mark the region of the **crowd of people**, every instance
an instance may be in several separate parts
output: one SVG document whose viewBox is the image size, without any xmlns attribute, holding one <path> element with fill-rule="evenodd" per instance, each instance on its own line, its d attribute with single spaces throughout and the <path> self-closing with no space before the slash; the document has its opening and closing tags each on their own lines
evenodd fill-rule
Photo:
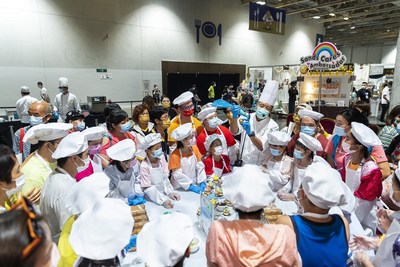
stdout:
<svg viewBox="0 0 400 267">
<path fill-rule="evenodd" d="M 210 180 L 221 179 L 224 196 L 238 213 L 238 219 L 231 221 L 214 221 L 209 230 L 206 246 L 207 266 L 349 266 L 350 261 L 365 266 L 395 266 L 400 258 L 400 229 L 398 224 L 400 205 L 400 171 L 397 167 L 400 151 L 400 106 L 394 107 L 387 117 L 388 124 L 377 134 L 370 127 L 368 121 L 367 102 L 345 108 L 336 115 L 333 133 L 327 133 L 319 121 L 325 116 L 303 103 L 294 108 L 292 127 L 281 128 L 271 116 L 278 92 L 278 81 L 267 81 L 256 103 L 250 93 L 237 100 L 227 87 L 222 99 L 214 100 L 214 81 L 208 90 L 209 102 L 197 113 L 195 107 L 195 95 L 189 91 L 183 93 L 172 101 L 166 96 L 157 95 L 157 101 L 146 99 L 128 114 L 116 104 L 108 104 L 104 111 L 106 122 L 94 127 L 86 127 L 85 118 L 74 95 L 68 93 L 68 78 L 59 78 L 60 94 L 56 96 L 54 107 L 45 99 L 49 96 L 43 91 L 43 100 L 32 99 L 22 117 L 29 125 L 16 131 L 13 147 L 0 145 L 0 243 L 4 249 L 0 256 L 0 266 L 119 266 L 127 251 L 136 246 L 138 254 L 149 266 L 183 266 L 185 260 L 190 254 L 190 245 L 194 236 L 193 222 L 189 216 L 178 212 L 162 215 L 146 224 L 138 235 L 132 235 L 134 224 L 130 207 L 148 202 L 161 206 L 167 211 L 175 206 L 184 191 L 191 192 L 193 198 L 200 198 Z M 284 202 L 294 202 L 298 208 L 298 214 L 278 217 L 275 224 L 265 224 L 261 219 L 263 210 L 277 199 Z M 350 231 L 353 221 L 360 223 L 366 235 L 354 236 Z M 376 249 L 376 257 L 372 259 L 364 251 Z M 30 92 L 24 86 L 20 93 Z"/>
</svg>

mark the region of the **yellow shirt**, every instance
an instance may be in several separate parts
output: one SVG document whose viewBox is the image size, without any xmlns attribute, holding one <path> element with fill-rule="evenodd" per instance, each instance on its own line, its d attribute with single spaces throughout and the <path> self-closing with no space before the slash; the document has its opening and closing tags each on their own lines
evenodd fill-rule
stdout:
<svg viewBox="0 0 400 267">
<path fill-rule="evenodd" d="M 179 115 L 178 115 L 172 119 L 170 127 L 168 129 L 168 142 L 176 142 L 176 140 L 171 137 L 171 135 L 172 131 L 179 127 L 181 124 Z M 197 137 L 203 130 L 203 128 L 201 123 L 199 120 L 192 116 L 192 125 L 193 127 L 196 131 Z"/>
<path fill-rule="evenodd" d="M 57 163 L 55 162 L 53 163 L 43 162 L 38 158 L 36 156 L 32 156 L 24 165 L 21 169 L 25 176 L 25 183 L 22 189 L 23 196 L 25 195 L 34 188 L 38 188 L 42 189 L 44 183 L 51 172 L 55 170 Z M 45 164 L 48 164 L 46 168 Z"/>
<path fill-rule="evenodd" d="M 70 244 L 68 239 L 71 232 L 72 226 L 75 221 L 75 214 L 68 219 L 64 225 L 59 239 L 58 246 L 60 254 L 60 259 L 58 265 L 58 267 L 72 267 L 77 259 L 78 257 L 72 248 Z"/>
</svg>

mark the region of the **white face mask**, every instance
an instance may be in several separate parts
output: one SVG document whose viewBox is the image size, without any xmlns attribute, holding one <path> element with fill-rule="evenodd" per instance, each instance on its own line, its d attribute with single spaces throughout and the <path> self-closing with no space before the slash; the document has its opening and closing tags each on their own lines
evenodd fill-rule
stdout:
<svg viewBox="0 0 400 267">
<path fill-rule="evenodd" d="M 16 193 L 20 192 L 22 188 L 25 183 L 25 175 L 23 175 L 21 176 L 15 180 L 16 186 L 15 188 L 11 189 L 3 189 L 8 197 L 9 198 Z"/>
<path fill-rule="evenodd" d="M 84 164 L 84 166 L 78 166 L 75 162 L 75 164 L 77 167 L 77 171 L 78 173 L 83 171 L 87 169 L 90 163 L 90 158 L 88 157 L 85 159 L 83 159 L 79 157 L 79 158 Z"/>
<path fill-rule="evenodd" d="M 223 150 L 222 146 L 218 146 L 214 148 L 214 154 L 219 156 L 220 155 L 222 154 Z"/>
<path fill-rule="evenodd" d="M 344 152 L 345 150 L 345 152 L 350 154 L 356 152 L 356 150 L 350 150 L 351 145 L 347 143 L 344 141 L 342 143 L 342 148 Z"/>
</svg>

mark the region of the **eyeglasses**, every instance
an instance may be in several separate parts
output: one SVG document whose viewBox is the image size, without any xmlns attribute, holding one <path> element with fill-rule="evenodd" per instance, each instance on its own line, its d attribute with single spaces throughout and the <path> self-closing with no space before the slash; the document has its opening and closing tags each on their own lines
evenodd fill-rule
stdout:
<svg viewBox="0 0 400 267">
<path fill-rule="evenodd" d="M 39 222 L 39 218 L 31 202 L 24 197 L 23 197 L 18 200 L 18 201 L 10 210 L 10 211 L 15 210 L 22 208 L 26 213 L 28 215 L 27 224 L 29 232 L 30 237 L 32 240 L 24 249 L 22 253 L 22 258 L 26 258 L 40 243 L 42 240 L 44 236 L 44 231 L 42 227 L 40 227 Z"/>
<path fill-rule="evenodd" d="M 187 106 L 180 106 L 179 108 L 184 111 L 190 110 L 194 108 L 194 106 L 195 105 L 191 104 Z"/>
</svg>

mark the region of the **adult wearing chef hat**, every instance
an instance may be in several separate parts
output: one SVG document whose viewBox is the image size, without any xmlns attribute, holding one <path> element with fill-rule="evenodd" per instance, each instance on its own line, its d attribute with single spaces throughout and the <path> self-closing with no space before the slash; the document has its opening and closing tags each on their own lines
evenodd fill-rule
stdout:
<svg viewBox="0 0 400 267">
<path fill-rule="evenodd" d="M 194 94 L 188 91 L 183 93 L 174 99 L 173 103 L 177 108 L 176 110 L 178 114 L 175 118 L 172 119 L 170 127 L 168 129 L 168 139 L 171 149 L 170 147 L 171 152 L 176 146 L 176 141 L 171 135 L 174 130 L 181 125 L 188 123 L 191 123 L 195 133 L 192 140 L 192 144 L 196 143 L 196 137 L 201 133 L 203 129 L 202 125 L 199 120 L 194 117 L 193 115 L 195 111 L 194 106 L 192 99 Z"/>
<path fill-rule="evenodd" d="M 175 189 L 179 189 L 188 190 L 199 194 L 205 187 L 205 183 L 206 175 L 204 169 L 204 165 L 201 159 L 201 155 L 196 145 L 190 145 L 190 141 L 194 135 L 191 123 L 187 123 L 176 128 L 171 135 L 177 142 L 177 148 L 171 153 L 168 165 L 169 169 L 171 172 L 171 183 Z"/>
<path fill-rule="evenodd" d="M 26 195 L 35 188 L 42 189 L 45 182 L 48 177 L 57 167 L 57 162 L 52 156 L 58 145 L 64 137 L 68 135 L 70 129 L 73 127 L 72 124 L 60 123 L 50 123 L 46 124 L 41 124 L 31 127 L 25 135 L 23 141 L 37 146 L 37 150 L 24 162 L 21 169 L 25 175 L 26 181 L 22 190 L 23 194 Z"/>
<path fill-rule="evenodd" d="M 378 136 L 368 127 L 363 124 L 355 122 L 351 122 L 351 129 L 346 135 L 345 139 L 342 143 L 342 148 L 349 154 L 344 157 L 344 167 L 342 172 L 342 176 L 345 182 L 354 193 L 357 203 L 355 214 L 362 225 L 375 231 L 377 219 L 375 210 L 377 199 L 382 195 L 382 173 L 377 164 L 371 156 L 371 154 L 373 147 L 381 145 L 381 142 Z M 358 162 L 358 158 L 362 158 L 361 164 L 355 164 L 352 162 Z"/>
<path fill-rule="evenodd" d="M 270 178 L 269 182 L 271 189 L 275 192 L 281 190 L 284 192 L 289 192 L 291 188 L 291 184 L 293 183 L 294 170 L 293 163 L 293 158 L 287 155 L 287 144 L 290 140 L 290 136 L 286 133 L 281 131 L 276 131 L 268 134 L 269 150 L 270 148 L 271 157 L 267 160 L 265 165 L 262 165 L 262 169 L 269 174 Z"/>
<path fill-rule="evenodd" d="M 64 77 L 60 77 L 58 81 L 59 85 L 58 89 L 59 89 L 60 93 L 56 95 L 55 99 L 54 100 L 54 111 L 58 112 L 63 121 L 64 120 L 66 119 L 66 115 L 69 111 L 73 110 L 76 111 L 81 112 L 81 109 L 79 101 L 77 97 L 73 94 L 69 92 L 69 81 L 68 79 Z"/>
<path fill-rule="evenodd" d="M 139 163 L 135 157 L 136 153 L 136 146 L 134 141 L 130 139 L 126 139 L 119 142 L 106 150 L 108 156 L 113 160 L 110 164 L 104 171 L 110 180 L 109 184 L 109 188 L 112 193 L 112 196 L 118 198 L 127 199 L 131 194 L 140 196 L 144 196 L 140 186 L 140 168 Z"/>
<path fill-rule="evenodd" d="M 16 109 L 18 116 L 21 120 L 22 123 L 29 123 L 29 115 L 28 110 L 31 104 L 39 100 L 31 96 L 30 95 L 30 90 L 28 86 L 21 86 L 20 90 L 21 94 L 22 97 L 16 102 Z"/>
<path fill-rule="evenodd" d="M 213 135 L 218 135 L 221 142 L 222 142 L 223 154 L 229 156 L 229 160 L 233 163 L 237 157 L 236 145 L 236 141 L 233 136 L 229 129 L 222 125 L 222 121 L 217 117 L 216 107 L 211 106 L 211 107 L 204 108 L 199 112 L 198 117 L 202 123 L 204 129 L 199 135 L 196 140 L 197 145 L 201 154 L 205 155 L 207 151 L 205 147 L 205 143 L 208 136 Z"/>
<path fill-rule="evenodd" d="M 119 255 L 120 253 L 130 241 L 131 234 L 134 224 L 134 220 L 131 213 L 130 207 L 121 200 L 117 199 L 105 198 L 97 201 L 92 208 L 83 212 L 75 222 L 72 227 L 71 233 L 69 237 L 69 241 L 73 249 L 79 257 L 74 266 L 78 267 L 89 266 L 93 266 L 94 262 L 98 266 L 120 266 Z"/>
<path fill-rule="evenodd" d="M 306 109 L 302 109 L 297 112 L 300 118 L 300 133 L 302 133 L 313 137 L 319 141 L 323 149 L 325 148 L 328 142 L 328 138 L 319 132 L 323 129 L 320 123 L 320 119 L 324 117 L 324 115 L 318 112 L 311 110 Z M 288 144 L 288 155 L 293 156 L 295 146 L 296 142 L 299 138 L 300 134 L 294 134 L 292 138 Z M 317 156 L 325 157 L 325 153 L 323 150 L 317 152 Z"/>
<path fill-rule="evenodd" d="M 343 216 L 335 214 L 331 216 L 328 212 L 333 207 L 337 207 L 346 205 L 351 202 L 353 197 L 351 192 L 346 185 L 342 181 L 339 173 L 334 169 L 321 162 L 318 162 L 308 167 L 303 178 L 300 189 L 296 191 L 296 197 L 303 210 L 303 214 L 290 216 L 284 215 L 277 219 L 276 223 L 287 225 L 296 232 L 297 247 L 302 259 L 303 266 L 320 266 L 322 262 L 324 266 L 346 266 L 348 256 L 349 226 L 347 221 Z"/>
<path fill-rule="evenodd" d="M 80 182 L 73 185 L 68 193 L 66 197 L 66 207 L 72 214 L 65 223 L 61 233 L 58 245 L 60 256 L 59 266 L 72 266 L 78 257 L 71 246 L 68 239 L 70 235 L 73 224 L 84 211 L 88 210 L 94 206 L 96 202 L 106 197 L 109 192 L 109 179 L 103 172 L 96 172 L 86 178 Z"/>
<path fill-rule="evenodd" d="M 268 206 L 275 198 L 265 179 L 260 179 L 261 176 L 268 175 L 262 172 L 258 166 L 252 165 L 245 165 L 242 167 L 235 168 L 232 173 L 225 176 L 222 186 L 225 198 L 228 199 L 239 214 L 239 220 L 229 221 L 213 221 L 207 237 L 206 252 L 208 266 L 278 266 L 300 266 L 299 256 L 298 256 L 295 237 L 293 232 L 289 227 L 282 225 L 264 224 L 260 221 L 261 213 L 264 207 Z"/>
<path fill-rule="evenodd" d="M 57 167 L 53 173 L 47 178 L 42 190 L 42 193 L 40 203 L 40 209 L 46 220 L 50 228 L 53 240 L 57 243 L 64 224 L 71 215 L 71 212 L 65 209 L 65 202 L 67 193 L 76 182 L 75 178 L 74 178 L 77 173 L 86 169 L 90 163 L 90 159 L 88 156 L 88 144 L 84 135 L 79 132 L 74 132 L 63 138 L 54 152 L 52 157 L 57 160 Z"/>
<path fill-rule="evenodd" d="M 194 237 L 193 223 L 188 215 L 177 212 L 176 211 L 175 213 L 162 215 L 155 220 L 145 224 L 142 229 L 137 238 L 137 248 L 138 254 L 145 262 L 148 266 L 155 267 L 164 267 L 166 266 L 183 267 L 183 263 L 185 258 L 190 256 L 190 244 Z"/>
<path fill-rule="evenodd" d="M 235 105 L 231 110 L 234 119 L 230 127 L 230 130 L 233 135 L 240 135 L 240 140 L 239 159 L 245 164 L 252 164 L 259 165 L 265 161 L 269 153 L 268 146 L 268 140 L 267 133 L 279 130 L 278 124 L 270 117 L 278 92 L 278 82 L 270 79 L 267 83 L 257 103 L 257 108 L 255 113 L 250 114 L 249 118 L 239 118 L 240 107 Z"/>
</svg>

